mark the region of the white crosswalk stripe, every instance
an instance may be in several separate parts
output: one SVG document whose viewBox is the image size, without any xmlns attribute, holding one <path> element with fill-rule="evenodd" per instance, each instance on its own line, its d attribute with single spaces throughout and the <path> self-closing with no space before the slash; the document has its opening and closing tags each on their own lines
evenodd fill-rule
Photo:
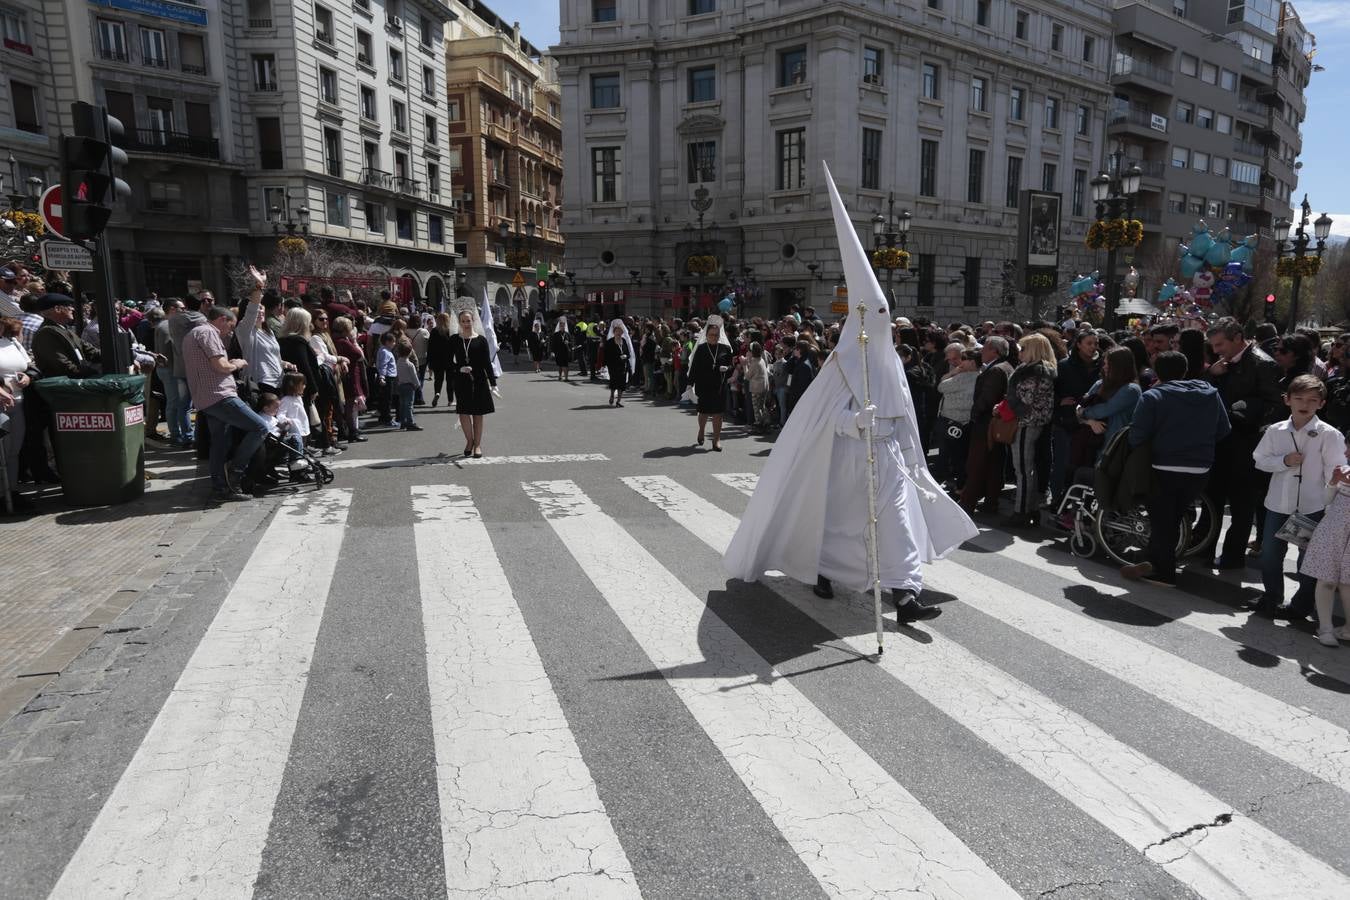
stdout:
<svg viewBox="0 0 1350 900">
<path fill-rule="evenodd" d="M 1336 897 L 1350 893 L 1349 879 L 1123 743 L 938 634 L 920 653 L 885 654 L 879 662 L 909 687 L 1065 797 L 1205 897 L 1276 895 L 1288 890 L 1299 896 Z M 725 552 L 737 525 L 736 518 L 663 475 L 622 479 L 719 554 Z M 870 615 L 860 606 L 820 602 L 807 588 L 789 579 L 769 579 L 771 588 L 864 654 L 871 651 Z M 944 562 L 939 568 L 949 585 L 987 605 L 990 595 L 1007 590 L 972 572 Z M 1264 703 L 1264 712 L 1282 704 L 1214 675 L 1209 687 L 1230 691 L 1210 698 L 1214 704 L 1246 699 Z M 1220 822 L 1223 828 L 1199 828 L 1178 840 L 1166 840 L 1198 824 Z M 1147 660 L 1165 665 L 1168 655 L 1150 648 Z M 1025 595 L 1008 601 L 1039 607 L 1037 599 Z M 1121 646 L 1117 652 L 1127 656 L 1132 646 Z M 1035 622 L 1033 612 L 1022 620 Z"/>
<path fill-rule="evenodd" d="M 495 552 L 467 488 L 455 486 L 413 487 L 414 528 L 428 660 L 431 710 L 436 747 L 442 832 L 449 896 L 628 898 L 639 896 L 631 867 L 608 819 Z"/>
<path fill-rule="evenodd" d="M 87 900 L 94 897 L 179 898 L 187 891 L 200 899 L 250 896 L 303 698 L 310 658 L 341 547 L 351 492 L 327 491 L 290 498 L 284 502 L 185 668 L 142 743 L 49 897 L 53 900 Z"/>
</svg>

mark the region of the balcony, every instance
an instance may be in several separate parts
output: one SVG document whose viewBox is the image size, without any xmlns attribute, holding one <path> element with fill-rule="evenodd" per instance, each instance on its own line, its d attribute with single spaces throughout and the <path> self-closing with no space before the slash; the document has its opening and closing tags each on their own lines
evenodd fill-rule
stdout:
<svg viewBox="0 0 1350 900">
<path fill-rule="evenodd" d="M 145 57 L 143 56 L 141 60 L 142 65 L 146 67 L 166 70 L 170 68 L 169 62 L 167 57 Z"/>
<path fill-rule="evenodd" d="M 1162 210 L 1155 208 L 1136 208 L 1133 216 L 1145 224 L 1157 225 L 1161 223 L 1162 215 Z"/>
<path fill-rule="evenodd" d="M 1268 80 L 1273 76 L 1273 69 L 1270 63 L 1261 60 L 1249 55 L 1244 54 L 1242 62 L 1243 68 L 1248 71 L 1243 74 L 1252 73 L 1261 76 Z"/>
<path fill-rule="evenodd" d="M 1123 164 L 1127 169 L 1131 166 L 1137 166 L 1141 171 L 1144 177 L 1156 179 L 1164 179 L 1166 176 L 1166 163 L 1160 160 L 1148 160 L 1130 159 L 1126 158 Z"/>
<path fill-rule="evenodd" d="M 253 87 L 253 91 L 267 93 L 276 92 L 279 90 L 277 82 L 271 81 L 255 81 Z"/>
<path fill-rule="evenodd" d="M 216 160 L 220 159 L 220 141 L 214 138 L 203 138 L 176 131 L 164 131 L 156 129 L 136 129 L 127 135 L 127 150 L 134 152 L 138 151 Z M 278 152 L 278 164 L 273 167 L 267 166 L 265 159 L 263 168 L 281 168 Z"/>
<path fill-rule="evenodd" d="M 1258 185 L 1232 180 L 1230 180 L 1230 193 L 1244 196 L 1257 197 L 1261 195 L 1261 190 Z"/>
<path fill-rule="evenodd" d="M 1114 58 L 1111 73 L 1112 84 L 1133 83 L 1151 89 L 1160 91 L 1171 86 L 1173 82 L 1173 73 L 1151 62 L 1118 52 Z"/>
<path fill-rule="evenodd" d="M 129 63 L 130 59 L 129 52 L 125 49 L 100 46 L 98 52 L 101 59 L 109 61 L 124 63 Z"/>
<path fill-rule="evenodd" d="M 255 18 L 251 17 L 247 19 L 249 29 L 269 29 L 273 28 L 273 20 L 270 18 Z"/>
<path fill-rule="evenodd" d="M 186 74 L 201 76 L 206 76 L 208 72 L 207 66 L 185 63 L 180 63 L 180 70 Z"/>
<path fill-rule="evenodd" d="M 1264 157 L 1265 149 L 1261 144 L 1254 142 L 1241 139 L 1235 139 L 1234 144 L 1234 148 L 1235 152 L 1248 156 L 1259 158 Z"/>
<path fill-rule="evenodd" d="M 3 42 L 4 48 L 13 51 L 32 56 L 33 52 L 31 45 L 15 40 L 6 37 Z"/>
<path fill-rule="evenodd" d="M 390 172 L 372 168 L 363 168 L 360 178 L 361 183 L 367 186 L 394 193 L 421 197 L 423 194 L 422 183 Z"/>
<path fill-rule="evenodd" d="M 1167 117 L 1136 107 L 1116 107 L 1110 112 L 1108 126 L 1121 127 L 1133 136 L 1153 140 L 1165 140 L 1168 127 Z"/>
<path fill-rule="evenodd" d="M 1239 97 L 1237 107 L 1239 111 L 1260 118 L 1266 117 L 1269 112 L 1267 105 L 1253 98 L 1243 97 Z"/>
</svg>

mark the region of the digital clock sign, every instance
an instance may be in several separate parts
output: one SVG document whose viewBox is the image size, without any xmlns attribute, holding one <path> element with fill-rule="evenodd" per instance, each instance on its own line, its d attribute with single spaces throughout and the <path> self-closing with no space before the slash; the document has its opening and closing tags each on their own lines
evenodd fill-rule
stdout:
<svg viewBox="0 0 1350 900">
<path fill-rule="evenodd" d="M 1055 292 L 1058 282 L 1058 272 L 1055 268 L 1029 266 L 1024 269 L 1023 286 L 1023 292 L 1029 294 L 1045 294 Z"/>
</svg>

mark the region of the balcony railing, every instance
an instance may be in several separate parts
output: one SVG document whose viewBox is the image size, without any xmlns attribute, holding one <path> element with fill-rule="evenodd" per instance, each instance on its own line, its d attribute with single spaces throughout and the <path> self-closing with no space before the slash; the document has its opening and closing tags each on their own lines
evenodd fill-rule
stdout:
<svg viewBox="0 0 1350 900">
<path fill-rule="evenodd" d="M 1123 164 L 1127 168 L 1130 166 L 1137 166 L 1145 177 L 1156 178 L 1165 178 L 1166 172 L 1166 165 L 1163 161 L 1131 159 L 1126 159 Z"/>
<path fill-rule="evenodd" d="M 278 84 L 273 81 L 255 81 L 254 86 L 254 92 L 274 92 L 278 91 Z"/>
<path fill-rule="evenodd" d="M 1139 76 L 1162 84 L 1169 85 L 1173 84 L 1173 76 L 1172 72 L 1153 63 L 1124 54 L 1117 54 L 1114 59 L 1112 69 L 1111 76 Z"/>
<path fill-rule="evenodd" d="M 1118 107 L 1112 110 L 1108 124 L 1112 125 L 1121 124 L 1135 125 L 1163 133 L 1167 132 L 1167 117 L 1134 107 Z"/>
<path fill-rule="evenodd" d="M 1134 217 L 1146 224 L 1161 224 L 1162 210 L 1154 208 L 1135 208 Z"/>
<path fill-rule="evenodd" d="M 423 192 L 421 182 L 378 169 L 370 168 L 363 168 L 360 179 L 362 184 L 390 192 L 417 196 L 421 196 Z"/>
<path fill-rule="evenodd" d="M 1271 64 L 1250 55 L 1243 54 L 1243 67 L 1257 73 L 1270 77 L 1273 71 Z"/>
<path fill-rule="evenodd" d="M 1230 180 L 1230 192 L 1239 195 L 1255 197 L 1260 196 L 1261 190 L 1258 185 L 1232 180 Z"/>
<path fill-rule="evenodd" d="M 179 68 L 186 74 L 204 76 L 208 74 L 207 66 L 202 65 L 198 65 L 186 63 L 182 63 Z"/>
<path fill-rule="evenodd" d="M 1259 157 L 1264 156 L 1265 149 L 1261 144 L 1254 142 L 1241 139 L 1235 139 L 1234 144 L 1235 152 L 1250 156 Z"/>
<path fill-rule="evenodd" d="M 269 29 L 273 27 L 273 20 L 270 18 L 254 18 L 250 17 L 248 20 L 248 27 L 252 29 Z"/>
<path fill-rule="evenodd" d="M 33 55 L 32 45 L 8 38 L 4 38 L 3 45 L 6 49 L 29 55 Z"/>
<path fill-rule="evenodd" d="M 1239 111 L 1260 117 L 1265 117 L 1269 111 L 1269 106 L 1254 99 L 1250 99 L 1245 97 L 1240 97 L 1237 104 Z"/>
<path fill-rule="evenodd" d="M 142 64 L 147 67 L 162 69 L 167 69 L 170 67 L 167 57 L 145 57 L 143 56 L 141 60 Z"/>
<path fill-rule="evenodd" d="M 130 61 L 128 50 L 103 46 L 99 46 L 99 57 L 105 60 L 126 63 Z"/>
<path fill-rule="evenodd" d="M 129 135 L 129 150 L 160 153 L 207 159 L 220 159 L 220 142 L 214 138 L 202 138 L 179 132 L 154 129 L 135 129 L 134 135 Z"/>
</svg>

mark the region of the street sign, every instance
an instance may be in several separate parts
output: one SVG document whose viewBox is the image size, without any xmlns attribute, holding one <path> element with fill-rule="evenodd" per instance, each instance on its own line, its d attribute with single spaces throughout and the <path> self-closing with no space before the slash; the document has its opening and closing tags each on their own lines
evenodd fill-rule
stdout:
<svg viewBox="0 0 1350 900">
<path fill-rule="evenodd" d="M 58 184 L 46 189 L 41 196 L 39 202 L 39 211 L 47 229 L 62 237 L 65 237 L 62 209 L 62 187 Z M 82 270 L 87 272 L 93 269 Z"/>
<path fill-rule="evenodd" d="M 95 270 L 93 255 L 82 246 L 62 240 L 49 240 L 41 241 L 40 250 L 42 265 L 47 269 L 63 271 L 91 272 Z"/>
<path fill-rule="evenodd" d="M 525 284 L 525 279 L 523 275 L 520 271 L 517 271 L 512 281 L 513 288 L 522 288 Z"/>
<path fill-rule="evenodd" d="M 830 309 L 832 314 L 846 315 L 849 311 L 848 302 L 846 301 L 832 301 Z"/>
</svg>

